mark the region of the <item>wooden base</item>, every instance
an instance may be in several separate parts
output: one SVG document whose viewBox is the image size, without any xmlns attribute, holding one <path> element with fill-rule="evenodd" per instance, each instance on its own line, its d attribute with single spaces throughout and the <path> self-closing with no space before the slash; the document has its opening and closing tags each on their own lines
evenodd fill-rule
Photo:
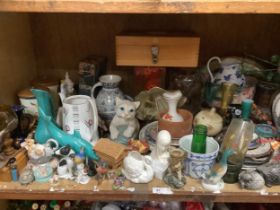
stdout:
<svg viewBox="0 0 280 210">
<path fill-rule="evenodd" d="M 242 203 L 240 202 L 253 203 L 280 203 L 280 186 L 276 186 L 271 188 L 266 188 L 260 191 L 241 190 L 237 184 L 225 184 L 225 186 L 221 193 L 213 193 L 205 191 L 202 187 L 199 180 L 195 180 L 188 177 L 187 179 L 187 183 L 183 189 L 177 190 L 173 190 L 173 194 L 170 195 L 156 194 L 152 192 L 152 187 L 169 187 L 162 182 L 162 181 L 155 179 L 148 184 L 133 184 L 128 181 L 124 184 L 128 187 L 136 188 L 134 191 L 113 191 L 112 186 L 113 180 L 104 180 L 101 185 L 97 186 L 96 180 L 92 179 L 88 184 L 84 185 L 78 184 L 74 181 L 62 180 L 55 186 L 48 183 L 33 183 L 27 186 L 23 186 L 16 182 L 0 182 L 0 199 L 18 199 L 49 200 L 53 199 L 58 200 L 95 200 L 100 201 L 123 200 L 145 201 L 149 200 L 168 201 L 198 201 L 229 202 L 235 202 Z M 95 185 L 99 191 L 93 191 Z"/>
</svg>

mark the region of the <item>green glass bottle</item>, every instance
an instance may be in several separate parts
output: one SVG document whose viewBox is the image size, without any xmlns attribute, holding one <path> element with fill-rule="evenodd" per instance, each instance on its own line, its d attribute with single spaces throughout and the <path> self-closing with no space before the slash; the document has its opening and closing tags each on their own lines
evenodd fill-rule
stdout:
<svg viewBox="0 0 280 210">
<path fill-rule="evenodd" d="M 206 153 L 206 144 L 207 130 L 207 126 L 200 124 L 196 125 L 195 124 L 193 131 L 193 137 L 191 147 L 191 151 L 195 153 L 199 153 L 203 154 Z"/>
</svg>

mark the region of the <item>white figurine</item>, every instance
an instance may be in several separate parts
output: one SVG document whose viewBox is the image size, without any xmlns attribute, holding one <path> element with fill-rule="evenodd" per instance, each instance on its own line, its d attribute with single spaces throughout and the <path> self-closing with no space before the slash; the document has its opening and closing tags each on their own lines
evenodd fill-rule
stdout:
<svg viewBox="0 0 280 210">
<path fill-rule="evenodd" d="M 76 153 L 74 153 L 74 152 L 69 145 L 66 145 L 55 152 L 56 155 L 62 157 L 59 162 L 58 164 L 57 171 L 59 178 L 68 179 L 74 179 L 73 173 L 74 161 L 72 157 L 71 156 Z"/>
<path fill-rule="evenodd" d="M 65 74 L 65 79 L 61 81 L 60 87 L 60 91 L 59 95 L 62 102 L 65 98 L 66 98 L 72 95 L 73 95 L 74 91 L 74 84 L 71 79 L 70 80 L 69 74 L 67 71 Z"/>
<path fill-rule="evenodd" d="M 169 132 L 165 130 L 163 130 L 159 132 L 157 136 L 156 147 L 154 147 L 151 154 L 152 162 L 153 169 L 155 173 L 155 175 L 158 179 L 162 179 L 165 171 L 168 167 L 169 165 L 169 160 L 170 156 L 169 151 L 169 147 L 171 143 L 171 136 Z"/>
<path fill-rule="evenodd" d="M 117 97 L 116 100 L 116 113 L 110 125 L 110 131 L 111 139 L 123 144 L 127 144 L 129 139 L 134 138 L 137 136 L 139 129 L 140 128 L 139 123 L 135 116 L 136 114 L 136 110 L 139 106 L 141 102 L 132 102 L 127 100 L 123 100 Z"/>
<path fill-rule="evenodd" d="M 85 168 L 84 163 L 81 163 L 77 165 L 76 168 L 77 172 L 77 176 L 75 181 L 78 183 L 83 184 L 87 184 L 90 180 L 90 179 L 86 172 L 85 173 Z"/>
<path fill-rule="evenodd" d="M 132 181 L 134 183 L 147 183 L 151 181 L 152 181 L 154 174 L 151 161 L 151 157 L 149 156 L 142 156 L 139 152 L 135 151 L 132 151 L 128 153 L 123 162 L 123 167 L 122 172 L 128 180 Z"/>
</svg>

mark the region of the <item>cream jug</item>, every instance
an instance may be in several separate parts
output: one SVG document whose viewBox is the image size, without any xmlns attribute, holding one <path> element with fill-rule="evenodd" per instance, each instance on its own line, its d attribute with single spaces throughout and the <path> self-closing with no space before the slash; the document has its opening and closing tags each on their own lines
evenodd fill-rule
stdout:
<svg viewBox="0 0 280 210">
<path fill-rule="evenodd" d="M 63 130 L 69 134 L 74 135 L 77 137 L 80 137 L 90 142 L 94 145 L 98 138 L 98 114 L 95 102 L 96 101 L 88 96 L 80 95 L 75 95 L 65 98 L 63 101 L 63 107 L 62 120 Z"/>
<path fill-rule="evenodd" d="M 218 57 L 213 57 L 209 59 L 207 63 L 207 69 L 211 79 L 211 83 L 214 83 L 220 85 L 225 82 L 233 83 L 237 85 L 242 87 L 245 86 L 245 76 L 242 74 L 241 69 L 242 68 L 241 63 L 238 59 L 229 57 L 227 58 L 221 59 Z M 218 61 L 221 67 L 221 70 L 213 76 L 213 75 L 210 68 L 210 63 L 215 60 Z"/>
</svg>

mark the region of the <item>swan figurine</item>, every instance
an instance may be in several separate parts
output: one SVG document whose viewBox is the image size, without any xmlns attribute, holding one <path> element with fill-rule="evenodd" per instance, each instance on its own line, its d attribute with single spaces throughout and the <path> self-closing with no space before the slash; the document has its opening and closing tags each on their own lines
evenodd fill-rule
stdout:
<svg viewBox="0 0 280 210">
<path fill-rule="evenodd" d="M 132 181 L 134 183 L 147 183 L 151 181 L 153 179 L 154 173 L 152 166 L 151 156 L 143 156 L 137 151 L 133 151 L 128 153 L 128 156 L 124 159 L 122 172 L 128 180 Z"/>
</svg>

